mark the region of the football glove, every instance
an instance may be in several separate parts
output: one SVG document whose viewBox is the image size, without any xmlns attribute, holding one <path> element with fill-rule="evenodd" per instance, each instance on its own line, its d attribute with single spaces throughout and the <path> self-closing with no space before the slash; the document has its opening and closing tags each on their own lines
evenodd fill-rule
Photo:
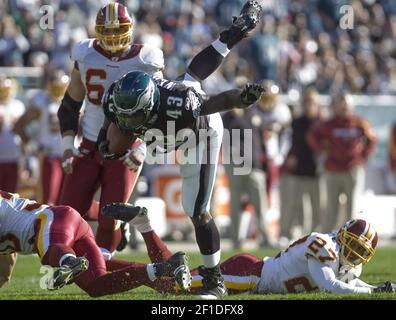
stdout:
<svg viewBox="0 0 396 320">
<path fill-rule="evenodd" d="M 130 151 L 128 149 L 127 151 L 120 153 L 111 153 L 108 148 L 109 144 L 109 140 L 107 140 L 107 129 L 102 128 L 99 133 L 97 138 L 96 145 L 97 148 L 101 154 L 104 160 L 113 160 L 118 159 L 122 157 L 127 153 Z"/>
<path fill-rule="evenodd" d="M 249 0 L 243 7 L 239 16 L 237 17 L 233 17 L 233 22 L 230 28 L 220 33 L 220 41 L 227 44 L 228 49 L 230 49 L 241 40 L 246 37 L 247 37 L 249 32 L 256 27 L 260 20 L 260 16 L 262 8 L 258 2 L 254 0 Z"/>
<path fill-rule="evenodd" d="M 250 84 L 248 83 L 243 90 L 241 94 L 241 100 L 244 105 L 250 105 L 256 102 L 260 97 L 264 89 L 261 85 L 257 84 Z"/>
<path fill-rule="evenodd" d="M 391 281 L 387 281 L 374 288 L 373 291 L 375 293 L 392 293 L 396 292 L 396 285 L 390 282 Z"/>
</svg>

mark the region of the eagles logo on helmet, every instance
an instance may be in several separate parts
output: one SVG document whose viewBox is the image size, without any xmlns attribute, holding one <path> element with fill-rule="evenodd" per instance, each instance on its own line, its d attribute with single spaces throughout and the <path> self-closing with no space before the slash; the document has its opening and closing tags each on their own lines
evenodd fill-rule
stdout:
<svg viewBox="0 0 396 320">
<path fill-rule="evenodd" d="M 134 71 L 126 74 L 120 79 L 117 82 L 114 88 L 113 97 L 114 106 L 113 107 L 118 127 L 125 132 L 132 131 L 136 131 L 150 124 L 153 120 L 158 107 L 159 97 L 159 89 L 151 76 L 143 72 Z"/>
<path fill-rule="evenodd" d="M 113 54 L 123 51 L 129 48 L 132 42 L 133 21 L 127 10 L 127 8 L 121 4 L 117 3 L 111 2 L 100 9 L 97 15 L 95 28 L 96 36 L 99 41 L 99 45 L 105 50 Z"/>
</svg>

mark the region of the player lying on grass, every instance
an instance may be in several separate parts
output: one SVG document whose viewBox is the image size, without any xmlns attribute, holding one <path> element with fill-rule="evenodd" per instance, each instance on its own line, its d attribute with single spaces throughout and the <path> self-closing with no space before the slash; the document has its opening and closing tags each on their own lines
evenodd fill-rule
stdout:
<svg viewBox="0 0 396 320">
<path fill-rule="evenodd" d="M 142 233 L 152 264 L 137 263 L 114 259 L 106 261 L 96 243 L 91 228 L 76 210 L 68 206 L 47 206 L 27 199 L 21 198 L 16 194 L 0 191 L 0 286 L 4 285 L 9 280 L 16 261 L 15 253 L 26 254 L 38 254 L 43 265 L 49 265 L 57 268 L 47 283 L 49 289 L 58 289 L 73 281 L 90 296 L 94 297 L 123 292 L 151 282 L 163 276 L 170 277 L 183 288 L 188 289 L 191 280 L 184 252 L 179 252 L 173 255 L 164 244 L 152 230 L 147 216 L 142 213 L 135 211 L 135 217 L 131 217 L 134 223 L 139 225 L 141 230 L 146 231 Z"/>
<path fill-rule="evenodd" d="M 348 221 L 338 232 L 323 234 L 314 232 L 292 243 L 286 250 L 282 251 L 275 257 L 267 257 L 263 259 L 247 253 L 236 254 L 221 264 L 220 267 L 229 293 L 276 293 L 280 294 L 319 291 L 324 291 L 336 293 L 358 293 L 395 292 L 396 286 L 388 281 L 378 286 L 369 285 L 358 278 L 362 271 L 362 265 L 368 263 L 374 255 L 378 240 L 378 236 L 372 225 L 364 220 L 358 219 Z M 113 204 L 104 208 L 104 213 L 121 220 L 129 221 L 137 208 L 127 204 Z M 205 277 L 205 268 L 200 267 L 191 271 L 192 279 L 191 291 L 196 292 L 204 285 Z M 149 283 L 149 286 L 161 292 L 173 293 L 177 292 L 173 281 L 167 281 L 163 280 L 153 283 Z"/>
</svg>

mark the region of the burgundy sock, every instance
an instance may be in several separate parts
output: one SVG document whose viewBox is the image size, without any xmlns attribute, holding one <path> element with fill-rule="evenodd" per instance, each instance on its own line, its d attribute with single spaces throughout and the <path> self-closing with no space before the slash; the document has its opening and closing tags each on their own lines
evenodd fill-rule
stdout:
<svg viewBox="0 0 396 320">
<path fill-rule="evenodd" d="M 45 255 L 43 256 L 41 260 L 43 265 L 49 265 L 53 267 L 59 267 L 59 262 L 62 256 L 66 254 L 71 254 L 76 255 L 74 251 L 71 247 L 64 245 L 57 244 L 57 245 L 50 245 Z"/>
<path fill-rule="evenodd" d="M 146 265 L 141 263 L 131 263 L 126 267 L 106 274 L 97 278 L 91 282 L 87 291 L 91 297 L 97 297 L 112 294 L 124 292 L 133 289 L 142 285 L 147 285 L 151 282 L 147 274 Z"/>
<path fill-rule="evenodd" d="M 151 262 L 155 263 L 160 262 L 166 260 L 172 256 L 172 252 L 168 249 L 167 245 L 160 239 L 153 229 L 152 231 L 147 232 L 142 234 L 144 240 L 146 245 L 148 254 L 151 260 Z"/>
<path fill-rule="evenodd" d="M 128 267 L 132 265 L 137 265 L 140 263 L 136 263 L 123 260 L 120 260 L 112 258 L 111 260 L 106 261 L 106 267 L 107 271 L 114 271 L 122 269 Z"/>
<path fill-rule="evenodd" d="M 98 201 L 93 200 L 91 205 L 86 214 L 84 217 L 85 220 L 90 221 L 98 221 L 99 215 L 100 206 Z"/>
</svg>

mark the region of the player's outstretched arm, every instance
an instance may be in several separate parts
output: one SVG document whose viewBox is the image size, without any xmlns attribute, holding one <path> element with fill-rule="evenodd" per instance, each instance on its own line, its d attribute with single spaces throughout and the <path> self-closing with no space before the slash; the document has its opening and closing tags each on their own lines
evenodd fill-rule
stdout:
<svg viewBox="0 0 396 320">
<path fill-rule="evenodd" d="M 211 97 L 202 104 L 200 115 L 207 115 L 219 112 L 226 111 L 230 110 L 234 108 L 246 108 L 256 102 L 260 97 L 263 91 L 263 87 L 257 84 L 247 84 L 243 90 L 235 89 L 223 92 L 217 95 Z"/>
<path fill-rule="evenodd" d="M 187 69 L 187 73 L 195 79 L 201 81 L 205 79 L 213 73 L 217 69 L 233 47 L 243 39 L 248 37 L 250 31 L 256 27 L 260 20 L 260 16 L 262 8 L 256 0 L 249 0 L 244 6 L 241 11 L 240 16 L 237 17 L 233 17 L 233 23 L 229 28 L 220 33 L 220 38 L 213 42 L 212 44 L 201 51 L 193 58 Z"/>
<path fill-rule="evenodd" d="M 7 282 L 8 283 L 11 278 L 11 275 L 16 262 L 17 256 L 16 252 L 11 254 L 4 255 L 0 255 L 0 288 L 4 286 Z"/>
<path fill-rule="evenodd" d="M 325 291 L 335 293 L 346 293 L 344 294 L 353 293 L 372 293 L 372 288 L 368 287 L 364 287 L 356 286 L 352 284 L 343 282 L 337 279 L 336 276 L 331 268 L 323 263 L 313 258 L 309 258 L 308 263 L 309 271 L 312 278 L 318 287 L 320 291 Z"/>
</svg>

